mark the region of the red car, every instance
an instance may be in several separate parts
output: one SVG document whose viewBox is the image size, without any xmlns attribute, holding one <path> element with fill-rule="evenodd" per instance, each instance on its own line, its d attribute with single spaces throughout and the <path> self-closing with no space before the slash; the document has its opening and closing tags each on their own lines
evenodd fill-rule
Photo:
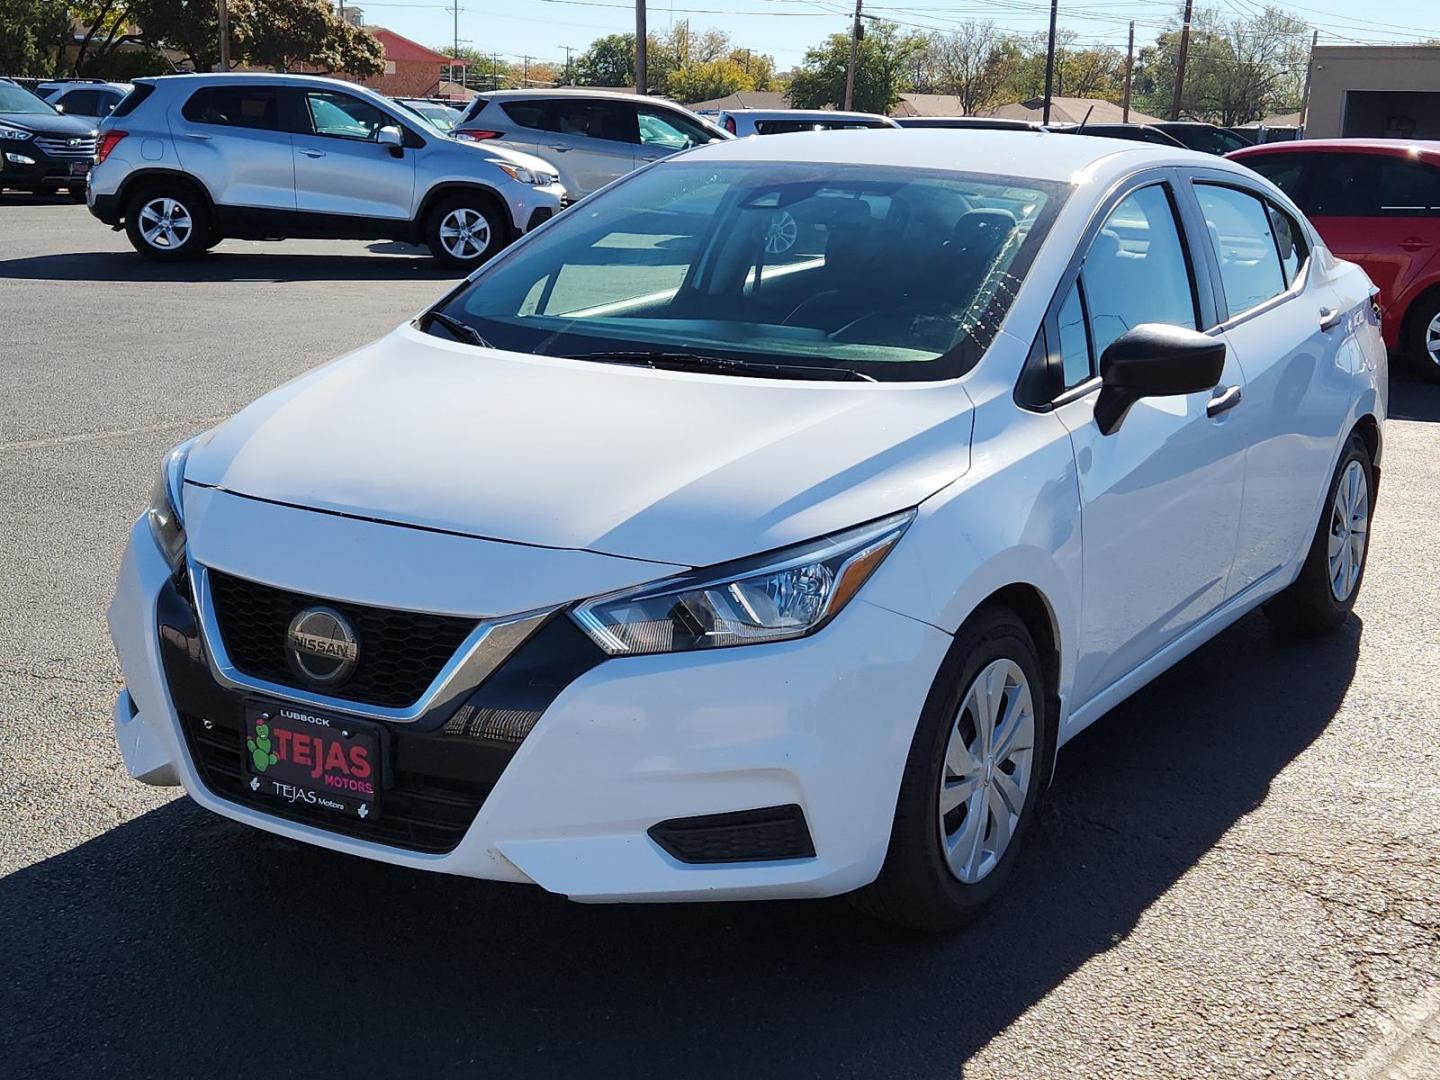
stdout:
<svg viewBox="0 0 1440 1080">
<path fill-rule="evenodd" d="M 1248 147 L 1226 155 L 1257 171 L 1282 189 L 1310 219 L 1333 254 L 1362 266 L 1380 290 L 1385 344 L 1403 355 L 1417 373 L 1440 382 L 1440 141 L 1343 139 L 1288 142 Z"/>
</svg>

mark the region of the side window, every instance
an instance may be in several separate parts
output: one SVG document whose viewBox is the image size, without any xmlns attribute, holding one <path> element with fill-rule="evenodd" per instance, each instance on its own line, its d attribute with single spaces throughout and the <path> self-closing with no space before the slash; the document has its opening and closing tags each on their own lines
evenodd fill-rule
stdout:
<svg viewBox="0 0 1440 1080">
<path fill-rule="evenodd" d="M 56 104 L 62 107 L 65 112 L 81 116 L 93 116 L 100 115 L 102 110 L 99 108 L 97 91 L 91 90 L 75 90 L 61 96 Z"/>
<path fill-rule="evenodd" d="M 110 91 L 104 91 L 97 94 L 98 115 L 109 116 L 123 99 L 125 95 L 121 93 Z"/>
<path fill-rule="evenodd" d="M 351 139 L 359 141 L 375 141 L 378 130 L 386 126 L 398 126 L 395 120 L 379 109 L 360 99 L 344 93 L 329 91 L 305 91 L 304 98 L 314 133 L 323 136 Z"/>
<path fill-rule="evenodd" d="M 680 150 L 708 143 L 711 137 L 701 125 L 670 111 L 642 105 L 636 108 L 640 143 L 669 150 Z"/>
<path fill-rule="evenodd" d="M 1088 340 L 1084 307 L 1078 279 L 1071 289 L 1058 314 L 1059 344 L 1062 366 L 1064 387 L 1069 388 L 1078 385 L 1091 377 L 1093 370 Z"/>
<path fill-rule="evenodd" d="M 1109 215 L 1086 255 L 1081 275 L 1093 353 L 1098 359 L 1106 348 L 1126 331 L 1144 323 L 1161 323 L 1197 329 L 1196 307 L 1191 273 L 1168 192 L 1159 184 L 1143 187 L 1126 197 Z"/>
<path fill-rule="evenodd" d="M 1232 316 L 1248 310 L 1285 291 L 1287 284 L 1270 210 L 1261 199 L 1236 189 L 1212 184 L 1196 184 L 1196 192 L 1205 220 L 1209 241 L 1217 259 L 1228 311 Z"/>
<path fill-rule="evenodd" d="M 1305 213 L 1317 216 L 1373 216 L 1378 213 L 1377 184 L 1373 157 L 1356 153 L 1336 153 L 1327 156 L 1314 171 L 1307 205 L 1300 204 Z"/>
<path fill-rule="evenodd" d="M 543 130 L 547 128 L 545 117 L 547 111 L 542 101 L 523 101 L 504 102 L 501 106 L 502 111 L 513 121 L 521 127 L 534 130 Z"/>
<path fill-rule="evenodd" d="M 1379 213 L 1383 215 L 1407 216 L 1440 213 L 1440 170 L 1426 164 L 1391 157 L 1377 158 Z"/>
<path fill-rule="evenodd" d="M 1287 286 L 1292 285 L 1303 269 L 1308 259 L 1309 253 L 1305 235 L 1298 223 L 1286 212 L 1273 204 L 1266 203 L 1285 276 Z"/>
<path fill-rule="evenodd" d="M 182 109 L 182 115 L 191 122 L 205 124 L 271 130 L 278 130 L 278 95 L 275 86 L 206 86 L 192 95 Z"/>
<path fill-rule="evenodd" d="M 553 100 L 547 104 L 546 127 L 550 130 L 567 136 L 633 143 L 639 141 L 634 107 L 617 102 L 579 99 L 575 100 Z"/>
<path fill-rule="evenodd" d="M 1241 158 L 1241 163 L 1263 176 L 1281 190 L 1306 213 L 1313 213 L 1304 187 L 1311 172 L 1313 155 L 1290 153 L 1274 153 Z"/>
</svg>

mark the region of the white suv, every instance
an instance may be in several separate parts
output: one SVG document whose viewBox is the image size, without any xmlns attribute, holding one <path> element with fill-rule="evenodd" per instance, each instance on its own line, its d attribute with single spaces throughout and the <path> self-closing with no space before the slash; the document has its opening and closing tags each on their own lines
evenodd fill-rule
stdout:
<svg viewBox="0 0 1440 1080">
<path fill-rule="evenodd" d="M 137 80 L 135 91 L 104 121 L 86 196 L 92 213 L 104 223 L 125 228 L 135 249 L 152 260 L 178 259 L 197 255 L 227 237 L 393 239 L 426 244 L 437 259 L 460 268 L 476 266 L 560 210 L 565 194 L 554 171 L 543 160 L 499 147 L 477 147 L 455 141 L 406 108 L 362 86 L 321 77 L 238 73 L 170 76 Z"/>
<path fill-rule="evenodd" d="M 730 134 L 701 117 L 671 103 L 613 91 L 580 90 L 516 91 L 492 92 L 475 98 L 452 133 L 458 139 L 504 146 L 539 156 L 553 164 L 571 198 L 583 197 L 641 165 L 699 145 L 730 138 Z"/>
</svg>

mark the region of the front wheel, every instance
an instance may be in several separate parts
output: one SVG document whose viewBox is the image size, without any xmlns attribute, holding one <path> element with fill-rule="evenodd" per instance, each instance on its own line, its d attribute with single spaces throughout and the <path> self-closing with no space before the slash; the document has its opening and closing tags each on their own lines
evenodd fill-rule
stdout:
<svg viewBox="0 0 1440 1080">
<path fill-rule="evenodd" d="M 447 197 L 430 213 L 426 228 L 426 243 L 435 258 L 444 264 L 468 270 L 480 266 L 504 246 L 505 229 L 498 214 L 488 200 L 472 193 Z"/>
<path fill-rule="evenodd" d="M 194 257 L 206 249 L 209 234 L 208 223 L 204 207 L 191 191 L 178 185 L 158 185 L 143 190 L 130 201 L 125 215 L 127 236 L 137 252 L 146 258 L 157 261 L 173 261 Z"/>
<path fill-rule="evenodd" d="M 1366 562 L 1373 503 L 1374 470 L 1368 448 L 1359 435 L 1352 435 L 1332 478 L 1324 508 L 1298 579 L 1262 607 L 1269 620 L 1281 631 L 1298 636 L 1316 636 L 1336 629 L 1350 616 L 1360 587 Z"/>
<path fill-rule="evenodd" d="M 1010 609 L 991 605 L 978 611 L 957 634 L 924 707 L 905 767 L 887 857 L 877 881 L 851 896 L 856 906 L 880 919 L 927 932 L 951 932 L 974 918 L 1004 884 L 1034 817 L 1053 752 L 1053 732 L 1037 649 L 1025 624 Z"/>
<path fill-rule="evenodd" d="M 1440 382 L 1440 292 L 1433 292 L 1427 297 L 1423 297 L 1416 303 L 1416 309 L 1407 320 L 1408 338 L 1403 344 L 1403 350 L 1410 369 L 1414 374 L 1429 381 Z"/>
</svg>

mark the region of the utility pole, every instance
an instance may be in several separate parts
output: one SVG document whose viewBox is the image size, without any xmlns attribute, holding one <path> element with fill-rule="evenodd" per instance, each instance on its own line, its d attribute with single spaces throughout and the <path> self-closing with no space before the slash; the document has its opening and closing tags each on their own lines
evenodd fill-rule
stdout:
<svg viewBox="0 0 1440 1080">
<path fill-rule="evenodd" d="M 1051 103 L 1053 84 L 1056 44 L 1058 9 L 1058 0 L 1051 0 L 1047 52 L 1042 123 L 1049 125 L 1051 118 Z"/>
<path fill-rule="evenodd" d="M 502 79 L 500 65 L 500 53 L 492 53 L 492 75 L 493 89 L 497 90 L 502 88 L 501 83 Z"/>
<path fill-rule="evenodd" d="M 227 0 L 218 0 L 219 63 L 219 70 L 228 72 L 230 68 L 230 48 Z"/>
<path fill-rule="evenodd" d="M 647 58 L 646 0 L 636 0 L 635 70 L 636 76 L 636 92 L 639 96 L 648 94 Z"/>
<path fill-rule="evenodd" d="M 1303 88 L 1298 119 L 1299 134 L 1302 138 L 1308 121 L 1308 108 L 1314 63 L 1314 51 L 1318 42 L 1318 29 L 1313 32 L 1310 53 Z"/>
<path fill-rule="evenodd" d="M 1186 0 L 1181 36 L 1176 65 L 1176 74 L 1169 119 L 1177 122 L 1180 118 L 1182 94 L 1188 51 L 1191 24 L 1193 12 L 1193 0 Z"/>
<path fill-rule="evenodd" d="M 530 82 L 528 73 L 529 69 L 529 65 L 531 57 L 525 54 L 522 58 L 522 80 L 521 84 L 522 88 L 528 88 Z"/>
<path fill-rule="evenodd" d="M 572 69 L 571 54 L 573 50 L 571 46 L 562 46 L 566 53 L 565 72 L 565 85 L 573 85 L 572 76 Z"/>
<path fill-rule="evenodd" d="M 458 13 L 458 9 L 459 0 L 453 0 L 452 8 L 453 18 L 453 42 L 451 72 L 451 83 L 455 82 L 455 71 L 456 63 L 459 58 Z"/>
<path fill-rule="evenodd" d="M 858 52 L 859 44 L 863 37 L 862 14 L 862 0 L 855 0 L 854 19 L 852 29 L 843 108 L 850 111 L 853 107 L 854 89 L 858 59 Z"/>
<path fill-rule="evenodd" d="M 1122 107 L 1122 122 L 1129 123 L 1134 54 L 1134 40 L 1135 24 L 1132 19 L 1129 24 L 1128 44 Z"/>
</svg>

